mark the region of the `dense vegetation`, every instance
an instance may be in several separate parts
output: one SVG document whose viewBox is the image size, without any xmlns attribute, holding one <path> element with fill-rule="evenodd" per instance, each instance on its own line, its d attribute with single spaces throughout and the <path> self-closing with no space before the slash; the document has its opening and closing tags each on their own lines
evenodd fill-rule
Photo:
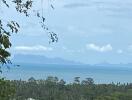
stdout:
<svg viewBox="0 0 132 100">
<path fill-rule="evenodd" d="M 8 99 L 6 99 L 3 95 L 3 98 L 1 99 L 0 100 L 12 100 L 8 98 L 16 98 L 14 99 L 13 100 L 26 100 L 29 98 L 33 98 L 36 100 L 132 100 L 132 84 L 122 84 L 118 83 L 114 84 L 115 83 L 107 84 L 94 84 L 94 82 L 92 78 L 86 78 L 85 80 L 81 81 L 80 82 L 79 77 L 77 77 L 75 78 L 73 83 L 67 83 L 62 79 L 60 80 L 56 77 L 49 77 L 45 80 L 35 80 L 33 77 L 28 80 L 28 81 L 17 80 L 9 81 L 5 81 L 8 83 L 7 86 L 9 88 L 4 87 L 3 91 L 0 90 L 0 92 L 7 92 Z M 15 92 L 10 92 L 9 92 L 11 88 L 11 91 L 14 90 L 10 87 L 13 86 L 14 86 Z M 12 93 L 15 93 L 15 95 L 12 95 Z M 0 83 L 0 87 L 1 89 L 1 85 Z"/>
<path fill-rule="evenodd" d="M 8 100 L 12 99 L 15 93 L 15 88 L 14 83 L 13 85 L 10 81 L 3 79 L 5 78 L 0 78 L 0 100 Z"/>
</svg>

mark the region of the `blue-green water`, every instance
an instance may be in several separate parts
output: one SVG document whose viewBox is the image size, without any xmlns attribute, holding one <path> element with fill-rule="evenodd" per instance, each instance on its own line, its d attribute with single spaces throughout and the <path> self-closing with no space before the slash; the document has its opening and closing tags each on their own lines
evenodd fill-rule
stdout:
<svg viewBox="0 0 132 100">
<path fill-rule="evenodd" d="M 77 76 L 81 77 L 81 80 L 86 78 L 90 77 L 94 79 L 96 83 L 102 83 L 119 82 L 124 83 L 131 82 L 132 84 L 132 68 L 130 67 L 123 66 L 121 67 L 111 67 L 103 66 L 105 67 L 99 66 L 81 65 L 51 65 L 31 64 L 21 64 L 21 66 L 19 67 L 13 67 L 9 70 L 6 69 L 6 72 L 4 69 L 4 73 L 2 75 L 6 77 L 8 79 L 20 79 L 26 80 L 32 76 L 36 78 L 37 79 L 44 79 L 48 76 L 57 76 L 60 80 L 61 78 L 69 82 L 71 82 L 75 79 L 73 78 Z"/>
</svg>

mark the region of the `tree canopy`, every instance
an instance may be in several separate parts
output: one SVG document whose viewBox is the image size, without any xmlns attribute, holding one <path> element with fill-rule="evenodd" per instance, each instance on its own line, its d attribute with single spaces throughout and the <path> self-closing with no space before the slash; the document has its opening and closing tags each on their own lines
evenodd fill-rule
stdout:
<svg viewBox="0 0 132 100">
<path fill-rule="evenodd" d="M 86 79 L 81 81 L 79 78 L 80 77 L 75 77 L 74 82 L 72 83 L 67 83 L 62 79 L 55 77 L 50 76 L 46 78 L 48 79 L 40 79 L 38 80 L 32 77 L 27 81 L 18 80 L 10 81 L 10 82 L 14 87 L 15 85 L 16 94 L 15 92 L 14 100 L 27 100 L 28 98 L 32 98 L 36 100 L 131 100 L 132 98 L 132 84 L 122 84 L 118 83 L 116 84 L 112 83 L 108 84 L 95 84 L 93 79 L 91 78 L 86 78 Z M 84 82 L 85 80 L 85 84 Z"/>
</svg>

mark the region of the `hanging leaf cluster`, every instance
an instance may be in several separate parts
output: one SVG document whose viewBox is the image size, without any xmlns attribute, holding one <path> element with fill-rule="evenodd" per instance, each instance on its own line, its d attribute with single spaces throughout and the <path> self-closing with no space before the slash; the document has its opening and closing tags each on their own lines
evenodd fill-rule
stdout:
<svg viewBox="0 0 132 100">
<path fill-rule="evenodd" d="M 56 33 L 50 30 L 46 24 L 45 25 L 45 20 L 46 20 L 44 16 L 43 18 L 43 14 L 42 16 L 38 11 L 36 14 L 36 15 L 39 19 L 40 21 L 41 27 L 45 30 L 48 35 L 50 40 L 49 43 L 59 42 L 58 41 L 58 37 Z"/>
<path fill-rule="evenodd" d="M 12 33 L 17 33 L 19 28 L 20 28 L 19 24 L 18 23 L 14 21 L 8 22 L 6 26 L 10 29 L 9 30 L 8 32 L 6 28 L 5 30 L 3 23 L 2 25 L 2 20 L 0 20 L 0 63 L 2 64 L 6 64 L 10 62 L 11 61 L 7 58 L 11 55 L 10 54 L 8 50 L 11 46 L 12 45 L 10 41 L 11 32 Z"/>
<path fill-rule="evenodd" d="M 28 0 L 25 2 L 22 1 L 24 0 L 13 0 L 15 1 L 11 1 L 14 2 L 16 5 L 16 7 L 15 7 L 18 12 L 23 13 L 27 16 L 29 16 L 28 11 L 30 8 L 31 10 L 33 0 L 32 2 L 32 0 Z"/>
<path fill-rule="evenodd" d="M 41 23 L 41 27 L 45 30 L 46 30 L 46 31 L 48 34 L 50 39 L 49 43 L 58 42 L 58 38 L 57 34 L 49 30 L 49 29 L 45 23 L 45 18 L 42 17 L 42 19 L 40 23 Z"/>
<path fill-rule="evenodd" d="M 9 24 L 8 22 L 7 27 L 9 27 L 12 33 L 18 33 L 18 28 L 20 28 L 19 24 L 17 22 L 13 21 L 9 22 Z"/>
</svg>

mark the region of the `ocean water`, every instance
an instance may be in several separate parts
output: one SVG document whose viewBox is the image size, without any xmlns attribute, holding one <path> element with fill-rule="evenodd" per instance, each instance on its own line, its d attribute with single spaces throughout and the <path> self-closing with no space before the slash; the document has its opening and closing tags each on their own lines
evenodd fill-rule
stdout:
<svg viewBox="0 0 132 100">
<path fill-rule="evenodd" d="M 109 83 L 113 82 L 118 83 L 116 82 L 127 83 L 132 83 L 132 68 L 130 67 L 125 66 L 117 67 L 98 66 L 82 65 L 59 65 L 53 64 L 55 65 L 45 64 L 20 64 L 20 67 L 12 67 L 9 69 L 4 69 L 2 76 L 8 78 L 6 79 L 11 79 L 15 80 L 18 79 L 26 80 L 31 77 L 33 77 L 37 79 L 44 79 L 49 76 L 55 76 L 59 78 L 59 79 L 63 79 L 69 83 L 74 81 L 74 77 L 80 77 L 80 80 L 82 80 L 89 77 L 94 79 L 95 83 Z"/>
</svg>

